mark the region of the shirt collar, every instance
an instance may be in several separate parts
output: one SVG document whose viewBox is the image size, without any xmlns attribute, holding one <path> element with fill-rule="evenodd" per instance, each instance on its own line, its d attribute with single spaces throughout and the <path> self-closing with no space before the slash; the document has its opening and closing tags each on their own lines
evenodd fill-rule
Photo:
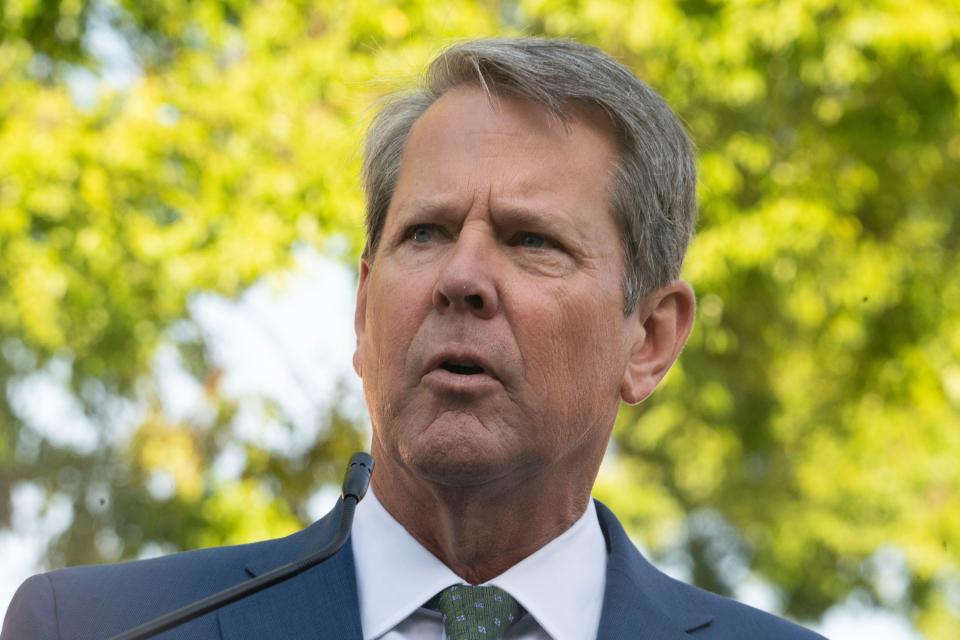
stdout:
<svg viewBox="0 0 960 640">
<path fill-rule="evenodd" d="M 503 589 L 516 598 L 554 640 L 596 638 L 604 596 L 607 556 L 606 543 L 598 521 L 595 506 L 591 499 L 583 515 L 565 532 L 531 555 L 487 583 Z"/>
<path fill-rule="evenodd" d="M 351 534 L 357 581 L 361 624 L 364 640 L 378 638 L 404 620 L 437 593 L 447 587 L 463 581 L 408 533 L 383 507 L 371 489 L 357 508 Z"/>
<path fill-rule="evenodd" d="M 598 628 L 604 593 L 606 569 L 606 545 L 597 517 L 594 504 L 591 500 L 583 515 L 565 532 L 531 555 L 485 584 L 496 586 L 509 592 L 554 640 L 594 638 Z M 371 490 L 357 509 L 351 536 L 355 562 L 363 640 L 378 638 L 411 615 L 435 594 L 447 587 L 465 582 L 419 543 L 385 510 Z"/>
</svg>

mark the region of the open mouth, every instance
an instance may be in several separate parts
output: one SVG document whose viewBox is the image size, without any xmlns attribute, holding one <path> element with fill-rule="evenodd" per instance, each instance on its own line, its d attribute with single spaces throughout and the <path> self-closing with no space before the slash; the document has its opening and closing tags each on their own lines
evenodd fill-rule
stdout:
<svg viewBox="0 0 960 640">
<path fill-rule="evenodd" d="M 462 362 L 444 361 L 440 368 L 459 375 L 476 375 L 485 373 L 484 368 L 473 363 L 469 362 Z"/>
</svg>

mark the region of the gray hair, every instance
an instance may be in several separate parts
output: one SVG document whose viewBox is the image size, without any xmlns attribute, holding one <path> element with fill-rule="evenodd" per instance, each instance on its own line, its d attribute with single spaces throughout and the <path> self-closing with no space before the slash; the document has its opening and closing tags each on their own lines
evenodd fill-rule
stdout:
<svg viewBox="0 0 960 640">
<path fill-rule="evenodd" d="M 489 95 L 512 95 L 536 101 L 566 121 L 570 102 L 596 106 L 607 114 L 616 133 L 621 155 L 614 177 L 611 210 L 622 234 L 624 311 L 631 312 L 642 297 L 678 277 L 696 217 L 696 174 L 692 144 L 679 121 L 662 98 L 624 66 L 596 48 L 570 41 L 535 38 L 506 38 L 469 40 L 446 49 L 430 65 L 419 89 L 390 99 L 371 123 L 364 146 L 363 179 L 366 197 L 367 240 L 363 256 L 372 261 L 380 240 L 399 172 L 405 141 L 416 120 L 444 93 L 463 84 L 476 84 Z"/>
</svg>

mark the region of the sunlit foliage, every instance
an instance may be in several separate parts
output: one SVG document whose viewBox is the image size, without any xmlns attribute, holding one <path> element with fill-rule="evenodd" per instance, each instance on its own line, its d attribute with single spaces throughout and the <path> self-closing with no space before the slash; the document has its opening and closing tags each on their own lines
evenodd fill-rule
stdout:
<svg viewBox="0 0 960 640">
<path fill-rule="evenodd" d="M 135 557 L 148 541 L 176 549 L 279 535 L 304 521 L 306 500 L 362 440 L 361 428 L 335 411 L 312 449 L 287 456 L 272 455 L 245 441 L 245 466 L 237 481 L 218 483 L 208 468 L 232 442 L 234 407 L 222 395 L 201 339 L 179 339 L 170 326 L 189 317 L 187 300 L 199 290 L 234 295 L 260 276 L 288 265 L 291 243 L 346 239 L 354 255 L 361 239 L 358 145 L 371 107 L 380 96 L 407 83 L 442 45 L 463 37 L 521 33 L 571 37 L 600 46 L 634 68 L 678 110 L 699 147 L 701 222 L 684 271 L 699 293 L 698 325 L 681 361 L 651 401 L 621 413 L 615 433 L 616 455 L 603 471 L 598 492 L 656 554 L 685 554 L 697 583 L 731 593 L 749 568 L 777 589 L 785 612 L 809 621 L 857 589 L 884 606 L 908 614 L 931 639 L 952 638 L 960 622 L 960 173 L 960 8 L 955 0 L 890 1 L 534 0 L 515 2 L 328 2 L 11 0 L 0 7 L 0 380 L 9 387 L 52 362 L 67 367 L 70 387 L 102 434 L 95 447 L 55 444 L 32 431 L 6 395 L 0 399 L 0 525 L 10 522 L 9 489 L 26 481 L 74 501 L 74 523 L 51 551 L 51 566 Z M 151 362 L 163 342 L 176 344 L 207 394 L 211 410 L 203 420 L 173 420 L 157 401 Z M 128 41 L 138 69 L 128 87 L 103 84 L 110 62 L 95 54 L 91 32 L 105 28 Z M 875 571 L 877 552 L 900 556 L 907 573 L 906 590 L 891 595 Z M 135 434 L 119 437 L 108 427 L 119 398 L 134 402 L 141 414 Z M 77 95 L 78 78 L 97 89 L 93 96 Z"/>
</svg>

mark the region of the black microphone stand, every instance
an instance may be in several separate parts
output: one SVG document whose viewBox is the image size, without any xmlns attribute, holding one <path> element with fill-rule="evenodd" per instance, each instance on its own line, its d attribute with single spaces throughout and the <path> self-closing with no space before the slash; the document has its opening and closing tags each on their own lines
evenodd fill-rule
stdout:
<svg viewBox="0 0 960 640">
<path fill-rule="evenodd" d="M 360 452 L 352 455 L 344 480 L 342 492 L 343 505 L 337 533 L 328 544 L 319 550 L 297 561 L 286 564 L 261 575 L 228 588 L 161 616 L 114 636 L 109 640 L 143 640 L 182 624 L 295 576 L 322 562 L 334 554 L 344 545 L 350 533 L 356 506 L 366 493 L 374 465 L 372 457 L 368 453 Z"/>
</svg>

